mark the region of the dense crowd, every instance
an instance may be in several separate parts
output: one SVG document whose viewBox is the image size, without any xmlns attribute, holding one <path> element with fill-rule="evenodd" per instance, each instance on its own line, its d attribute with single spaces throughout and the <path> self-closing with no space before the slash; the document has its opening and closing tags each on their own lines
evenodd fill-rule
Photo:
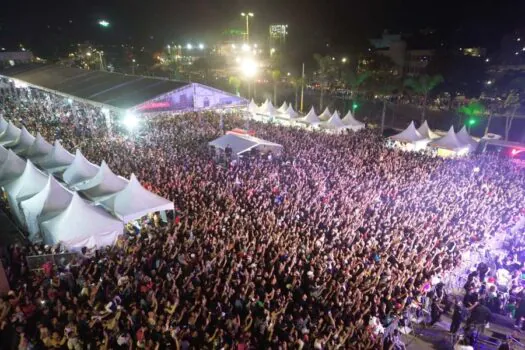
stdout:
<svg viewBox="0 0 525 350">
<path fill-rule="evenodd" d="M 80 259 L 62 268 L 47 266 L 41 271 L 29 271 L 24 259 L 29 247 L 12 246 L 4 255 L 12 290 L 0 303 L 0 348 L 143 349 L 377 349 L 382 345 L 382 330 L 411 303 L 425 294 L 431 277 L 444 275 L 460 262 L 461 252 L 475 245 L 482 245 L 489 236 L 512 225 L 525 204 L 525 173 L 507 161 L 482 154 L 463 159 L 443 159 L 386 148 L 377 132 L 367 130 L 340 136 L 257 123 L 250 124 L 258 137 L 282 144 L 285 150 L 279 158 L 255 154 L 235 162 L 217 162 L 206 143 L 221 134 L 220 123 L 227 129 L 244 126 L 244 120 L 232 114 L 222 118 L 212 112 L 166 115 L 143 121 L 135 132 L 115 131 L 110 135 L 103 113 L 86 105 L 71 104 L 54 96 L 31 98 L 6 98 L 0 105 L 3 116 L 50 140 L 61 139 L 70 152 L 79 147 L 88 160 L 98 164 L 104 159 L 115 173 L 127 177 L 133 172 L 144 185 L 175 203 L 176 211 L 167 225 L 155 220 L 145 220 L 139 233 L 124 234 L 114 246 L 82 253 Z M 391 338 L 388 348 L 402 347 Z"/>
</svg>

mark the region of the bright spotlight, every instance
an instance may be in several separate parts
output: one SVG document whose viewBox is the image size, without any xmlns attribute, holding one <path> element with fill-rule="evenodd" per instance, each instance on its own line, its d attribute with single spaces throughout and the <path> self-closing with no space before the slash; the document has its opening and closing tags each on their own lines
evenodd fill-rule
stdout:
<svg viewBox="0 0 525 350">
<path fill-rule="evenodd" d="M 257 63 L 253 60 L 249 59 L 245 59 L 241 64 L 241 70 L 243 74 L 247 77 L 252 77 L 256 75 L 257 71 Z"/>
<path fill-rule="evenodd" d="M 202 44 L 199 44 L 199 49 L 202 50 L 204 49 L 204 44 L 200 43 Z"/>
<path fill-rule="evenodd" d="M 73 103 L 73 100 L 70 98 L 68 98 L 67 101 L 70 105 L 71 104 Z"/>
<path fill-rule="evenodd" d="M 245 52 L 250 50 L 250 46 L 246 44 L 243 44 L 242 47 L 242 51 L 246 51 Z"/>
<path fill-rule="evenodd" d="M 101 27 L 109 27 L 110 25 L 110 23 L 108 21 L 104 20 L 99 20 L 98 23 Z"/>
<path fill-rule="evenodd" d="M 193 47 L 192 44 L 188 43 L 186 46 L 186 47 L 188 50 L 192 50 Z"/>
<path fill-rule="evenodd" d="M 129 129 L 127 130 L 131 130 L 135 129 L 138 125 L 139 121 L 135 114 L 128 112 L 123 122 L 124 122 L 124 125 Z"/>
</svg>

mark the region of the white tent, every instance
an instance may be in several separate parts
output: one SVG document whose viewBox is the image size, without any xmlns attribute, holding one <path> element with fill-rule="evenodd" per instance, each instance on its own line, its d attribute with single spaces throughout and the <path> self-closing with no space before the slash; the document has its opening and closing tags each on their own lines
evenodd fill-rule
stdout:
<svg viewBox="0 0 525 350">
<path fill-rule="evenodd" d="M 48 181 L 44 188 L 34 196 L 21 202 L 20 204 L 27 229 L 30 234 L 29 238 L 32 241 L 38 240 L 38 233 L 40 232 L 39 223 L 48 220 L 57 215 L 68 207 L 71 201 L 73 194 L 58 182 L 53 176 L 49 176 Z"/>
<path fill-rule="evenodd" d="M 33 143 L 28 149 L 27 151 L 20 153 L 27 158 L 34 160 L 38 159 L 46 155 L 51 152 L 53 146 L 46 141 L 41 135 L 42 134 L 38 133 L 37 134 Z"/>
<path fill-rule="evenodd" d="M 149 213 L 174 209 L 174 204 L 168 200 L 161 197 L 145 189 L 139 182 L 133 173 L 125 189 L 117 193 L 100 203 L 124 222 L 129 222 L 140 218 Z"/>
<path fill-rule="evenodd" d="M 248 111 L 251 113 L 256 113 L 259 107 L 257 105 L 254 101 L 253 98 L 248 105 Z"/>
<path fill-rule="evenodd" d="M 8 155 L 8 150 L 2 146 L 0 146 L 0 165 L 7 159 Z"/>
<path fill-rule="evenodd" d="M 343 123 L 348 126 L 355 131 L 359 130 L 365 127 L 365 124 L 361 122 L 360 122 L 354 118 L 350 110 L 349 110 L 345 116 L 342 120 Z"/>
<path fill-rule="evenodd" d="M 283 147 L 278 144 L 248 135 L 233 133 L 228 133 L 208 143 L 211 146 L 213 146 L 218 149 L 225 150 L 228 146 L 232 149 L 232 153 L 237 156 L 244 153 L 249 151 L 254 148 L 263 153 L 270 151 L 277 154 L 281 153 Z"/>
<path fill-rule="evenodd" d="M 326 120 L 330 118 L 332 114 L 327 106 L 324 111 L 319 116 L 320 119 L 322 120 Z"/>
<path fill-rule="evenodd" d="M 323 123 L 322 126 L 325 128 L 335 130 L 342 130 L 348 128 L 348 126 L 344 124 L 340 118 L 339 113 L 335 110 L 333 114 L 331 117 L 328 121 Z"/>
<path fill-rule="evenodd" d="M 425 139 L 417 130 L 415 127 L 413 120 L 408 126 L 406 129 L 401 132 L 390 137 L 392 139 L 397 141 L 411 143 L 421 141 Z"/>
<path fill-rule="evenodd" d="M 427 121 L 425 120 L 423 124 L 417 129 L 420 134 L 424 137 L 430 140 L 434 139 L 439 138 L 439 135 L 435 134 L 429 127 Z"/>
<path fill-rule="evenodd" d="M 15 154 L 12 150 L 9 150 L 7 156 L 0 166 L 0 187 L 8 183 L 13 181 L 17 178 L 22 175 L 26 166 L 26 161 L 21 158 Z"/>
<path fill-rule="evenodd" d="M 20 129 L 10 122 L 9 123 L 6 129 L 0 136 L 0 145 L 7 147 L 12 146 L 16 141 L 20 135 L 21 131 Z"/>
<path fill-rule="evenodd" d="M 92 178 L 75 186 L 76 189 L 84 194 L 93 201 L 99 202 L 124 189 L 128 183 L 127 180 L 113 173 L 108 166 L 105 161 L 103 161 L 96 175 Z"/>
<path fill-rule="evenodd" d="M 22 224 L 24 219 L 19 207 L 20 202 L 33 196 L 42 190 L 45 186 L 48 180 L 48 176 L 35 167 L 29 159 L 26 163 L 25 169 L 21 175 L 13 181 L 5 185 L 4 189 L 7 195 L 12 212 L 18 219 Z"/>
<path fill-rule="evenodd" d="M 29 149 L 35 140 L 35 137 L 31 134 L 29 133 L 25 127 L 22 127 L 20 135 L 15 144 L 14 143 L 12 149 L 16 154 L 20 154 Z"/>
<path fill-rule="evenodd" d="M 88 180 L 92 178 L 96 175 L 99 170 L 98 166 L 90 162 L 83 156 L 81 152 L 77 148 L 75 157 L 73 161 L 70 166 L 66 169 L 62 175 L 64 182 L 70 186 L 74 186 Z"/>
<path fill-rule="evenodd" d="M 110 215 L 101 208 L 91 206 L 76 193 L 74 193 L 71 201 L 67 208 L 58 215 L 48 220 L 44 221 L 40 225 L 44 240 L 48 244 L 54 244 L 61 242 L 70 249 L 80 249 L 83 247 L 91 248 L 96 247 L 102 247 L 114 244 L 118 236 L 123 233 L 123 223 Z"/>
<path fill-rule="evenodd" d="M 452 125 L 446 135 L 442 137 L 431 142 L 429 145 L 433 147 L 447 150 L 455 152 L 459 152 L 461 151 L 468 150 L 468 145 L 463 144 L 457 137 L 454 130 Z"/>
<path fill-rule="evenodd" d="M 310 110 L 306 116 L 302 119 L 302 121 L 312 125 L 317 125 L 321 123 L 321 121 L 317 115 L 316 115 L 313 105 Z"/>
<path fill-rule="evenodd" d="M 51 174 L 57 172 L 65 170 L 74 161 L 75 157 L 70 153 L 62 146 L 58 140 L 56 140 L 52 149 L 47 155 L 39 158 L 34 162 Z"/>
<path fill-rule="evenodd" d="M 3 116 L 0 116 L 0 135 L 6 130 L 9 124 L 4 118 Z"/>
<path fill-rule="evenodd" d="M 284 113 L 287 111 L 288 107 L 288 105 L 286 101 L 278 108 L 278 110 L 279 112 Z"/>
<path fill-rule="evenodd" d="M 258 110 L 258 113 L 263 115 L 272 116 L 273 116 L 279 113 L 277 109 L 275 108 L 271 102 L 267 100 Z"/>
<path fill-rule="evenodd" d="M 478 142 L 473 139 L 469 134 L 467 131 L 465 126 L 463 126 L 460 131 L 455 135 L 462 144 L 467 146 L 472 151 L 476 149 L 478 145 Z"/>
<path fill-rule="evenodd" d="M 293 108 L 291 104 L 290 104 L 284 113 L 291 119 L 297 118 L 299 115 Z"/>
</svg>

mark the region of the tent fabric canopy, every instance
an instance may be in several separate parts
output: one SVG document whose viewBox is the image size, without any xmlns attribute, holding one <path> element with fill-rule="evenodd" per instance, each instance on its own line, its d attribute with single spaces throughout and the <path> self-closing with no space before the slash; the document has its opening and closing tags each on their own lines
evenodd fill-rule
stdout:
<svg viewBox="0 0 525 350">
<path fill-rule="evenodd" d="M 356 131 L 365 127 L 365 124 L 355 119 L 350 110 L 349 110 L 345 116 L 342 120 L 342 122 L 350 127 L 354 130 L 356 130 Z"/>
<path fill-rule="evenodd" d="M 45 186 L 48 180 L 48 176 L 35 167 L 32 162 L 28 160 L 23 173 L 18 178 L 4 186 L 4 189 L 7 194 L 11 209 L 13 213 L 22 224 L 24 219 L 21 213 L 19 206 L 20 202 L 33 196 L 42 190 Z"/>
<path fill-rule="evenodd" d="M 0 136 L 6 130 L 9 124 L 2 115 L 1 117 L 0 115 Z"/>
<path fill-rule="evenodd" d="M 311 107 L 310 112 L 309 110 L 308 114 L 301 120 L 307 123 L 312 125 L 316 125 L 321 123 L 321 121 L 317 115 L 316 115 L 314 107 Z"/>
<path fill-rule="evenodd" d="M 293 108 L 291 104 L 290 104 L 284 113 L 291 119 L 297 118 L 299 115 Z"/>
<path fill-rule="evenodd" d="M 16 142 L 13 146 L 12 149 L 16 154 L 20 154 L 29 149 L 35 140 L 35 137 L 31 134 L 29 133 L 25 127 L 22 127 L 20 135 Z"/>
<path fill-rule="evenodd" d="M 430 140 L 434 139 L 439 138 L 439 135 L 436 134 L 429 128 L 428 123 L 426 120 L 424 122 L 417 130 L 423 137 Z"/>
<path fill-rule="evenodd" d="M 26 166 L 26 161 L 25 161 L 14 153 L 12 150 L 8 150 L 7 156 L 0 166 L 0 187 L 14 180 L 18 177 L 22 175 Z"/>
<path fill-rule="evenodd" d="M 20 136 L 21 130 L 17 127 L 11 122 L 10 121 L 6 129 L 0 136 L 0 145 L 4 146 L 5 147 L 9 147 L 15 144 L 19 136 Z"/>
<path fill-rule="evenodd" d="M 271 101 L 268 100 L 259 108 L 257 113 L 270 116 L 273 116 L 279 113 L 279 111 L 275 108 L 271 102 Z"/>
<path fill-rule="evenodd" d="M 286 101 L 278 108 L 278 110 L 279 112 L 284 113 L 288 110 L 288 105 Z"/>
<path fill-rule="evenodd" d="M 476 149 L 478 142 L 473 139 L 469 134 L 466 129 L 466 126 L 463 126 L 457 134 L 456 132 L 456 136 L 460 142 L 468 147 L 472 150 Z"/>
<path fill-rule="evenodd" d="M 53 176 L 49 176 L 48 181 L 44 188 L 34 196 L 20 203 L 26 226 L 30 235 L 30 240 L 32 241 L 36 240 L 37 236 L 40 231 L 39 222 L 47 220 L 59 214 L 59 213 L 67 208 L 71 201 L 73 194 L 57 181 Z"/>
<path fill-rule="evenodd" d="M 332 129 L 342 129 L 347 128 L 347 125 L 344 124 L 340 118 L 339 113 L 336 111 L 335 110 L 333 114 L 328 121 L 323 124 L 325 126 L 324 127 Z"/>
<path fill-rule="evenodd" d="M 454 131 L 454 127 L 452 125 L 446 135 L 429 143 L 429 145 L 433 147 L 440 148 L 452 151 L 458 151 L 468 146 L 463 144 L 457 137 Z"/>
<path fill-rule="evenodd" d="M 259 107 L 257 105 L 254 101 L 253 98 L 248 105 L 248 111 L 252 113 L 256 113 Z"/>
<path fill-rule="evenodd" d="M 121 191 L 113 195 L 107 199 L 101 202 L 101 204 L 123 221 L 128 222 L 138 219 L 147 214 L 150 213 L 166 210 L 174 210 L 174 204 L 168 200 L 161 197 L 145 189 L 139 182 L 133 173 L 130 180 L 125 188 Z"/>
<path fill-rule="evenodd" d="M 248 135 L 244 135 L 232 133 L 228 133 L 215 140 L 209 142 L 209 145 L 224 150 L 229 146 L 232 150 L 235 155 L 239 155 L 248 151 L 254 148 L 264 153 L 268 151 L 271 151 L 275 153 L 280 153 L 283 147 L 281 145 L 258 138 Z"/>
<path fill-rule="evenodd" d="M 319 117 L 321 120 L 325 120 L 329 119 L 332 115 L 332 114 L 327 106 L 324 111 L 319 116 Z"/>
<path fill-rule="evenodd" d="M 75 157 L 73 161 L 69 167 L 63 172 L 62 178 L 66 184 L 70 186 L 74 186 L 90 179 L 94 177 L 98 173 L 99 169 L 98 165 L 93 164 L 86 159 L 83 155 L 77 148 Z"/>
<path fill-rule="evenodd" d="M 79 191 L 95 202 L 101 201 L 125 188 L 128 182 L 127 180 L 113 173 L 108 166 L 105 161 L 103 161 L 96 175 L 92 178 L 74 187 Z"/>
<path fill-rule="evenodd" d="M 390 137 L 392 139 L 398 141 L 411 143 L 412 142 L 416 142 L 421 141 L 425 139 L 416 129 L 413 120 L 408 126 L 406 129 L 401 132 Z"/>
<path fill-rule="evenodd" d="M 20 154 L 32 160 L 36 160 L 45 156 L 53 150 L 53 146 L 46 141 L 41 135 L 42 134 L 38 133 L 37 134 L 33 143 L 28 149 Z"/>
<path fill-rule="evenodd" d="M 118 236 L 123 233 L 123 223 L 111 216 L 101 208 L 92 206 L 87 203 L 76 193 L 74 193 L 68 207 L 58 215 L 48 220 L 42 222 L 40 226 L 44 237 L 44 241 L 48 244 L 54 244 L 61 242 L 70 249 L 80 249 L 83 247 L 91 248 L 96 247 L 102 247 L 114 244 Z"/>
<path fill-rule="evenodd" d="M 62 146 L 58 140 L 56 140 L 52 149 L 48 154 L 34 161 L 49 173 L 52 173 L 66 169 L 73 162 L 75 157 L 70 153 Z"/>
</svg>

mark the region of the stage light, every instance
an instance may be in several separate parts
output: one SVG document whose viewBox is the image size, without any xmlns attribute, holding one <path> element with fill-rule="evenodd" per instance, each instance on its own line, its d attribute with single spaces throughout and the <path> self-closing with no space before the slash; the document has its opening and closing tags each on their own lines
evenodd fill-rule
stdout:
<svg viewBox="0 0 525 350">
<path fill-rule="evenodd" d="M 108 21 L 104 20 L 99 20 L 98 23 L 101 27 L 105 27 L 106 28 L 110 26 L 110 23 Z"/>
<path fill-rule="evenodd" d="M 127 129 L 131 131 L 137 127 L 139 123 L 139 121 L 135 114 L 131 112 L 127 112 L 126 115 L 126 116 L 123 122 Z"/>
<path fill-rule="evenodd" d="M 204 44 L 200 43 L 199 45 L 199 49 L 202 50 L 204 49 Z"/>
<path fill-rule="evenodd" d="M 188 43 L 186 46 L 186 47 L 188 50 L 192 50 L 193 47 L 192 44 Z"/>
<path fill-rule="evenodd" d="M 256 75 L 257 71 L 257 63 L 253 60 L 249 59 L 245 59 L 245 60 L 241 62 L 241 70 L 243 74 L 247 77 L 252 77 Z"/>
</svg>

